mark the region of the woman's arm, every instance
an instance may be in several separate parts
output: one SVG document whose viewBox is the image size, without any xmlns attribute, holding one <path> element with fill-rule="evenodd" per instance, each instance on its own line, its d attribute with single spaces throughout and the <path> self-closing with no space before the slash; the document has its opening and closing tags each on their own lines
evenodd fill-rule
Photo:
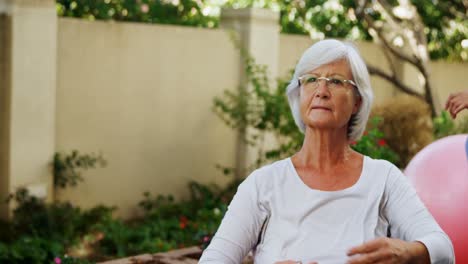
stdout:
<svg viewBox="0 0 468 264">
<path fill-rule="evenodd" d="M 424 244 L 418 241 L 413 242 L 409 242 L 399 239 L 384 237 L 369 241 L 359 246 L 353 248 L 349 250 L 348 255 L 351 257 L 346 264 L 386 263 L 398 263 L 421 264 L 425 264 L 430 263 L 430 257 L 427 249 Z"/>
<path fill-rule="evenodd" d="M 430 263 L 445 263 L 450 264 L 454 263 L 454 253 L 453 246 L 449 238 L 437 223 L 420 199 L 406 176 L 395 166 L 391 166 L 384 194 L 386 201 L 383 208 L 385 216 L 389 220 L 391 237 L 410 242 L 419 242 L 424 245 L 429 255 Z M 425 250 L 417 244 L 407 244 L 413 246 L 411 253 L 413 254 L 412 259 L 424 259 Z"/>
<path fill-rule="evenodd" d="M 385 187 L 381 209 L 383 214 L 387 219 L 389 223 L 391 237 L 384 237 L 369 241 L 363 244 L 353 248 L 348 251 L 350 258 L 347 263 L 352 264 L 377 263 L 405 263 L 424 264 L 429 263 L 454 264 L 454 256 L 453 247 L 448 237 L 442 230 L 419 198 L 407 178 L 403 175 L 399 169 L 391 165 Z"/>
<path fill-rule="evenodd" d="M 249 176 L 240 184 L 236 193 L 230 204 L 221 224 L 212 240 L 210 244 L 204 251 L 199 263 L 203 264 L 208 263 L 220 263 L 227 264 L 231 263 L 235 264 L 240 263 L 247 254 L 256 244 L 263 222 L 267 215 L 267 210 L 260 204 L 258 187 L 256 183 L 258 174 L 257 170 Z"/>
</svg>

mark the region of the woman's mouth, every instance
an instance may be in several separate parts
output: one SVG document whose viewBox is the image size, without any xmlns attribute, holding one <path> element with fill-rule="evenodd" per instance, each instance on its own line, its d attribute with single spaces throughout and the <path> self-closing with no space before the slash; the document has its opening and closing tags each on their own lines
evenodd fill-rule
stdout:
<svg viewBox="0 0 468 264">
<path fill-rule="evenodd" d="M 319 106 L 315 106 L 310 109 L 314 110 L 318 110 L 331 111 L 331 109 L 327 107 Z"/>
</svg>

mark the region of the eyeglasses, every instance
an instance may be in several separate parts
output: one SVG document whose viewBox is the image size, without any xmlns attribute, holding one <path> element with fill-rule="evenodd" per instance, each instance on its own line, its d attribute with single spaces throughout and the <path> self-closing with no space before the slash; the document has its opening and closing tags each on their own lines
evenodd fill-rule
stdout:
<svg viewBox="0 0 468 264">
<path fill-rule="evenodd" d="M 299 78 L 299 85 L 316 89 L 319 85 L 320 80 L 325 80 L 328 88 L 333 90 L 336 89 L 344 89 L 346 84 L 350 84 L 356 88 L 357 88 L 357 86 L 354 81 L 333 77 L 335 78 L 320 77 L 316 75 L 312 74 L 306 74 L 300 77 Z"/>
</svg>

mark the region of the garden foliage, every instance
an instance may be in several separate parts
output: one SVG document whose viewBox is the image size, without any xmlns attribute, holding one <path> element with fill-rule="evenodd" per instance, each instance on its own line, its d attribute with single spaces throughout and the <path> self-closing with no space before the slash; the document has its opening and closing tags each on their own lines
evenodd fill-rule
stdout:
<svg viewBox="0 0 468 264">
<path fill-rule="evenodd" d="M 78 150 L 73 150 L 70 154 L 60 153 L 59 152 L 55 153 L 53 163 L 54 187 L 59 188 L 63 188 L 76 186 L 78 183 L 84 181 L 81 175 L 81 171 L 95 168 L 100 167 L 105 167 L 107 162 L 100 153 L 99 155 L 93 154 L 80 154 Z"/>
<path fill-rule="evenodd" d="M 111 216 L 116 207 L 98 206 L 85 211 L 67 202 L 57 202 L 49 203 L 29 195 L 26 189 L 20 189 L 14 194 L 10 196 L 10 201 L 14 200 L 17 205 L 11 220 L 0 222 L 0 263 L 73 263 L 82 264 L 147 253 L 163 252 L 173 249 L 197 245 L 203 247 L 207 245 L 219 225 L 223 215 L 227 209 L 227 201 L 231 199 L 232 192 L 225 192 L 230 188 L 224 189 L 191 182 L 189 188 L 191 200 L 185 201 L 176 201 L 170 196 L 159 195 L 155 197 L 146 192 L 139 206 L 144 213 L 142 218 L 125 221 Z"/>
</svg>

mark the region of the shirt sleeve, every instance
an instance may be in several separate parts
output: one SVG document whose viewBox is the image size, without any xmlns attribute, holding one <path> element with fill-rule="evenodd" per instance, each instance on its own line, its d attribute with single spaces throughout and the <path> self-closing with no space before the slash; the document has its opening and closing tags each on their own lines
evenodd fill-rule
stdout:
<svg viewBox="0 0 468 264">
<path fill-rule="evenodd" d="M 266 218 L 268 212 L 260 202 L 259 197 L 259 189 L 256 183 L 258 174 L 256 170 L 240 184 L 216 233 L 208 247 L 204 251 L 199 261 L 200 264 L 213 263 L 234 264 L 241 263 L 244 258 L 248 253 L 256 244 L 263 222 Z"/>
<path fill-rule="evenodd" d="M 449 238 L 440 227 L 418 196 L 415 190 L 410 183 L 406 176 L 396 167 L 392 165 L 389 172 L 389 176 L 385 188 L 385 194 L 386 202 L 384 211 L 389 222 L 391 236 L 397 238 L 407 241 L 418 241 L 424 244 L 429 252 L 430 258 L 432 264 L 451 264 L 455 263 L 455 257 L 452 243 Z"/>
</svg>

